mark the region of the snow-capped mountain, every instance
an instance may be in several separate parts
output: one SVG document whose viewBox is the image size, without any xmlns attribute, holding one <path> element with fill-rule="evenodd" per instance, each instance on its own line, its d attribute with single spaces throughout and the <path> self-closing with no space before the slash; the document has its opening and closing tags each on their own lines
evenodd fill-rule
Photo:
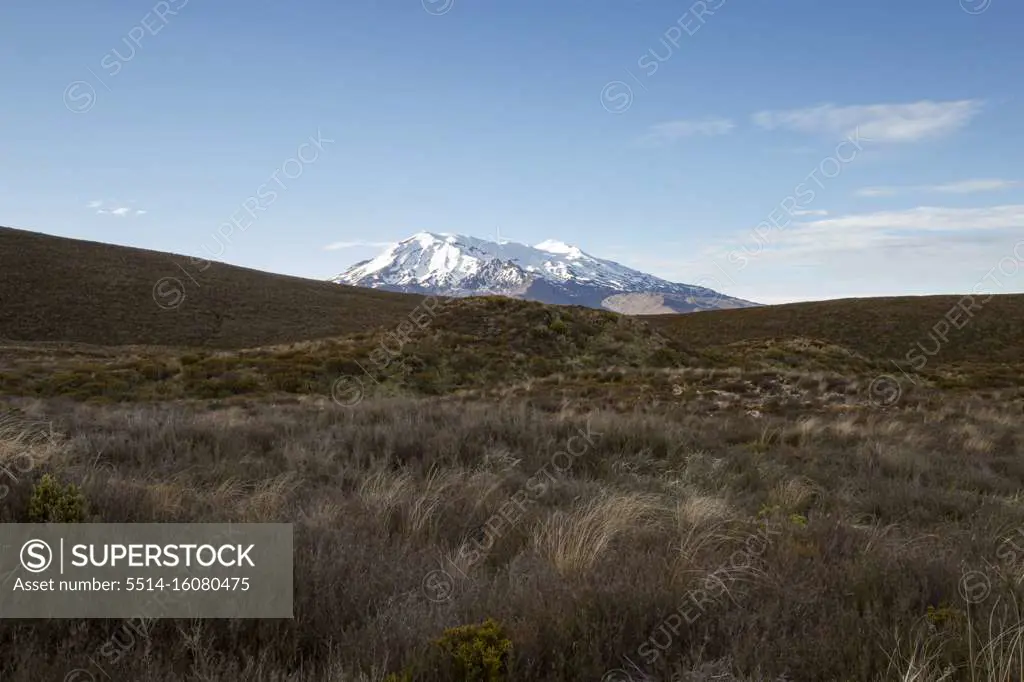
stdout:
<svg viewBox="0 0 1024 682">
<path fill-rule="evenodd" d="M 588 254 L 576 247 L 554 240 L 548 240 L 532 246 L 506 241 L 494 242 L 467 236 L 421 232 L 390 246 L 376 258 L 357 263 L 332 280 L 337 283 L 395 291 L 450 296 L 465 296 L 495 294 L 551 303 L 581 305 L 632 314 L 670 313 L 719 308 L 749 307 L 756 304 L 730 297 L 703 287 L 670 282 Z"/>
</svg>

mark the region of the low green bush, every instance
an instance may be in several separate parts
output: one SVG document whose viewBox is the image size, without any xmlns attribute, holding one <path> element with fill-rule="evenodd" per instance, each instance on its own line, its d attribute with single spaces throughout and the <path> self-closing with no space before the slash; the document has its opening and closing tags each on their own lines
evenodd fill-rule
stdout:
<svg viewBox="0 0 1024 682">
<path fill-rule="evenodd" d="M 85 520 L 85 498 L 73 483 L 63 487 L 51 474 L 45 474 L 34 487 L 29 503 L 29 518 L 32 523 L 79 523 Z"/>
<path fill-rule="evenodd" d="M 513 643 L 507 638 L 501 625 L 492 618 L 479 625 L 465 625 L 447 629 L 436 644 L 447 657 L 457 679 L 466 682 L 497 682 L 503 679 L 507 669 L 508 657 Z"/>
</svg>

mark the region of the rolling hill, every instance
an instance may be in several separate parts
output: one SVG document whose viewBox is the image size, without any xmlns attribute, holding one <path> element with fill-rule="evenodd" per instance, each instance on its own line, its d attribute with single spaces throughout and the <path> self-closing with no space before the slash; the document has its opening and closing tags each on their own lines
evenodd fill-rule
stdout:
<svg viewBox="0 0 1024 682">
<path fill-rule="evenodd" d="M 186 256 L 59 237 L 0 227 L 0 340 L 40 343 L 75 343 L 105 346 L 146 345 L 228 349 L 252 348 L 313 339 L 349 337 L 401 324 L 423 300 L 422 296 L 289 277 L 218 263 L 196 262 Z M 969 313 L 957 308 L 963 296 L 944 296 L 853 299 L 639 317 L 628 328 L 661 338 L 654 345 L 668 344 L 683 351 L 722 348 L 738 360 L 744 350 L 788 340 L 812 340 L 833 345 L 874 360 L 900 360 L 928 353 L 930 368 L 957 362 L 1024 363 L 1024 295 L 980 295 Z M 434 325 L 448 343 L 479 342 L 500 327 L 500 339 L 530 334 L 561 315 L 571 324 L 589 325 L 609 313 L 520 301 L 515 316 L 499 296 L 453 299 Z M 546 354 L 542 343 L 525 352 L 539 359 Z M 500 352 L 501 339 L 491 351 Z"/>
<path fill-rule="evenodd" d="M 422 297 L 352 287 L 274 274 L 161 252 L 58 237 L 0 226 L 0 339 L 40 342 L 72 342 L 101 345 L 128 345 L 132 344 L 237 348 L 342 335 L 397 321 L 414 309 Z"/>
<path fill-rule="evenodd" d="M 860 299 L 641 318 L 583 306 L 567 307 L 492 295 L 443 299 L 420 326 L 423 298 L 280 276 L 148 251 L 0 229 L 0 337 L 0 379 L 0 521 L 10 523 L 80 521 L 110 523 L 292 523 L 296 528 L 294 618 L 266 621 L 215 619 L 197 629 L 194 621 L 167 620 L 147 632 L 145 654 L 124 657 L 117 670 L 123 679 L 224 679 L 412 679 L 434 682 L 460 679 L 441 640 L 500 624 L 513 655 L 507 680 L 628 680 L 623 664 L 688 614 L 676 655 L 645 662 L 645 679 L 779 680 L 893 679 L 890 651 L 927 650 L 945 679 L 988 641 L 1020 641 L 1020 614 L 1000 605 L 1022 603 L 1019 554 L 1003 551 L 1024 523 L 1021 415 L 1024 411 L 1024 295 L 978 297 L 967 320 L 959 297 Z M 81 679 L 81 664 L 113 641 L 106 620 L 7 619 L 0 630 L 6 680 Z M 903 381 L 889 363 L 915 348 L 936 349 L 919 380 Z M 993 588 L 988 603 L 963 590 L 971 573 Z M 714 667 L 689 668 L 712 650 Z"/>
<path fill-rule="evenodd" d="M 961 361 L 1024 363 L 1024 294 L 990 295 L 982 293 L 974 297 L 972 310 L 970 297 L 957 296 L 887 297 L 822 301 L 733 310 L 716 310 L 693 315 L 649 316 L 642 317 L 654 330 L 693 347 L 712 347 L 738 343 L 799 338 L 825 341 L 875 359 L 897 360 L 907 365 L 921 362 L 912 358 L 927 357 L 929 366 Z"/>
</svg>

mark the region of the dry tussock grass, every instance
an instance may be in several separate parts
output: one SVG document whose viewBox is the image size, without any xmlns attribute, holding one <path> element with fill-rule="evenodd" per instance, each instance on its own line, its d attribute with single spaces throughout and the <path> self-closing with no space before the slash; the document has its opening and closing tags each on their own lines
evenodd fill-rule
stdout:
<svg viewBox="0 0 1024 682">
<path fill-rule="evenodd" d="M 298 521 L 302 525 L 307 526 L 314 531 L 330 530 L 343 522 L 346 509 L 344 505 L 337 501 L 329 499 L 320 499 L 315 502 L 307 509 L 302 511 Z"/>
<path fill-rule="evenodd" d="M 451 498 L 452 494 L 466 480 L 465 472 L 460 470 L 439 472 L 435 470 L 430 473 L 419 490 L 408 499 L 405 508 L 405 525 L 407 533 L 415 535 L 426 533 L 431 537 L 436 537 L 436 527 L 442 509 Z"/>
<path fill-rule="evenodd" d="M 169 522 L 180 517 L 185 510 L 186 492 L 179 484 L 167 482 L 157 482 L 144 487 L 152 512 L 153 521 L 165 521 Z"/>
<path fill-rule="evenodd" d="M 815 500 L 823 495 L 822 487 L 806 477 L 797 477 L 776 485 L 769 494 L 770 503 L 779 506 L 782 510 L 792 513 L 801 513 L 806 511 Z"/>
<path fill-rule="evenodd" d="M 860 447 L 864 457 L 871 461 L 877 461 L 883 473 L 889 476 L 899 476 L 915 478 L 927 473 L 931 468 L 931 463 L 926 452 L 910 448 L 897 444 L 875 440 L 868 440 Z"/>
<path fill-rule="evenodd" d="M 678 502 L 675 512 L 675 518 L 678 535 L 678 554 L 672 562 L 673 579 L 686 581 L 692 578 L 693 574 L 701 571 L 706 563 L 705 559 L 710 556 L 716 556 L 722 548 L 736 541 L 738 536 L 735 530 L 728 527 L 734 518 L 734 512 L 724 499 L 711 496 L 695 495 Z"/>
<path fill-rule="evenodd" d="M 942 618 L 925 618 L 911 634 L 894 630 L 892 635 L 893 643 L 887 654 L 889 662 L 889 673 L 893 679 L 921 682 L 945 682 L 955 680 L 968 680 L 972 682 L 1013 682 L 1024 678 L 1024 618 L 1019 601 L 1015 600 L 997 602 L 985 621 L 977 623 L 971 611 L 944 613 Z M 944 654 L 951 648 L 966 648 L 967 659 L 959 666 L 944 660 Z"/>
<path fill-rule="evenodd" d="M 47 466 L 52 458 L 60 452 L 61 436 L 54 431 L 50 423 L 32 419 L 24 414 L 12 413 L 0 413 L 0 472 L 4 472 L 0 478 L 5 479 L 27 474 L 35 469 Z"/>
<path fill-rule="evenodd" d="M 534 540 L 537 551 L 551 562 L 564 577 L 576 577 L 590 571 L 598 560 L 619 536 L 628 531 L 637 531 L 640 524 L 651 519 L 661 507 L 661 500 L 656 496 L 632 493 L 628 494 L 607 494 L 582 504 L 569 512 L 557 511 L 545 520 L 535 532 Z"/>
<path fill-rule="evenodd" d="M 966 452 L 972 454 L 985 455 L 991 453 L 995 446 L 993 439 L 989 436 L 984 426 L 980 426 L 972 423 L 963 425 L 959 431 L 963 439 L 963 447 Z"/>
<path fill-rule="evenodd" d="M 291 502 L 302 483 L 295 472 L 287 471 L 265 480 L 259 482 L 253 486 L 251 491 L 244 497 L 235 512 L 242 522 L 253 523 L 285 522 L 287 518 L 286 513 Z"/>
<path fill-rule="evenodd" d="M 371 400 L 349 411 L 315 401 L 291 405 L 239 405 L 223 412 L 196 406 L 92 406 L 40 402 L 23 404 L 28 419 L 53 420 L 61 448 L 16 482 L 0 504 L 4 521 L 22 521 L 33 481 L 46 472 L 83 487 L 93 519 L 107 522 L 285 520 L 296 522 L 296 619 L 285 622 L 210 621 L 197 631 L 177 622 L 157 624 L 150 656 L 125 658 L 125 679 L 359 679 L 401 669 L 447 626 L 494 617 L 506 624 L 516 645 L 512 679 L 593 680 L 621 664 L 696 589 L 717 593 L 649 671 L 654 679 L 682 679 L 703 660 L 729 661 L 719 672 L 744 680 L 786 674 L 797 680 L 898 679 L 910 669 L 940 671 L 953 664 L 963 680 L 971 661 L 981 681 L 1019 644 L 1009 619 L 987 628 L 997 599 L 1013 595 L 1020 565 L 1005 566 L 990 603 L 970 606 L 970 629 L 959 616 L 922 633 L 915 629 L 932 608 L 967 614 L 958 586 L 965 566 L 989 566 L 998 557 L 990 539 L 1024 526 L 1024 509 L 1015 498 L 1024 485 L 1018 405 L 968 397 L 943 399 L 941 420 L 915 404 L 878 413 L 766 412 L 757 420 L 738 411 L 706 412 L 706 403 L 681 400 L 666 412 L 570 413 L 557 401 L 492 405 L 449 401 Z M 5 680 L 62 679 L 110 636 L 100 624 L 0 622 L 0 652 L 5 658 Z M 549 476 L 552 455 L 586 428 L 600 434 L 566 470 Z M 751 560 L 744 547 L 761 516 L 776 529 L 769 544 Z M 426 593 L 425 579 L 440 568 L 452 577 L 452 593 L 440 602 Z M 900 668 L 881 652 L 898 650 L 890 633 L 894 623 L 903 638 Z M 986 438 L 993 447 L 968 451 L 969 438 Z M 717 378 L 775 381 L 734 372 Z M 527 490 L 521 511 L 508 501 Z M 772 633 L 771 656 L 765 656 L 765 632 Z M 830 389 L 819 376 L 809 390 Z M 937 632 L 949 635 L 912 648 Z"/>
<path fill-rule="evenodd" d="M 360 500 L 375 513 L 385 528 L 391 528 L 392 520 L 404 507 L 407 499 L 414 486 L 412 475 L 409 471 L 395 471 L 389 468 L 381 468 L 365 476 L 360 483 L 357 489 Z"/>
<path fill-rule="evenodd" d="M 727 501 L 719 497 L 706 495 L 693 494 L 677 502 L 676 515 L 680 529 L 689 528 L 694 528 L 723 523 L 733 517 L 734 513 Z"/>
</svg>

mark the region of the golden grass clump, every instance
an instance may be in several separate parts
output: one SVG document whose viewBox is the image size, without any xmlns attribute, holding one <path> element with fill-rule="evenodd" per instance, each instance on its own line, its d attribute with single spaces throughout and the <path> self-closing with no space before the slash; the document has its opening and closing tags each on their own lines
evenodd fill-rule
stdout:
<svg viewBox="0 0 1024 682">
<path fill-rule="evenodd" d="M 51 424 L 39 421 L 33 421 L 15 413 L 2 413 L 0 417 L 0 472 L 4 472 L 4 478 L 23 476 L 50 464 L 55 454 L 59 452 L 61 438 L 53 429 Z"/>
<path fill-rule="evenodd" d="M 534 539 L 537 550 L 552 563 L 562 576 L 579 576 L 590 570 L 604 553 L 610 548 L 615 539 L 627 531 L 636 530 L 638 526 L 662 508 L 660 500 L 651 494 L 605 494 L 568 512 L 557 512 L 544 521 L 537 531 Z"/>
<path fill-rule="evenodd" d="M 797 477 L 775 486 L 769 494 L 770 503 L 789 513 L 804 513 L 815 500 L 823 494 L 821 487 L 806 477 Z"/>
</svg>

